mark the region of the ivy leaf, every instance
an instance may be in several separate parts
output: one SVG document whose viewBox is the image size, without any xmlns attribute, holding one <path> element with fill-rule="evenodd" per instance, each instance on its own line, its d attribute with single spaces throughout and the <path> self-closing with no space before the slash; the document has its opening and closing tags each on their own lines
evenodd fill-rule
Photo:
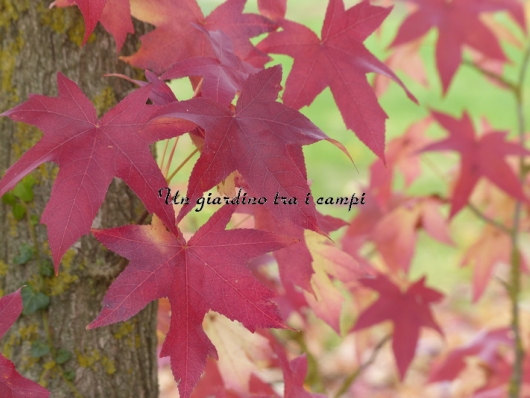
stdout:
<svg viewBox="0 0 530 398">
<path fill-rule="evenodd" d="M 23 220 L 26 214 L 26 208 L 22 205 L 18 203 L 15 203 L 12 207 L 12 211 L 13 215 L 17 221 Z"/>
<path fill-rule="evenodd" d="M 255 279 L 245 265 L 251 259 L 270 251 L 279 249 L 297 242 L 292 239 L 264 231 L 244 229 L 224 230 L 236 206 L 225 206 L 218 211 L 186 242 L 180 232 L 174 234 L 168 231 L 155 216 L 151 226 L 128 226 L 106 230 L 92 230 L 95 237 L 107 247 L 132 261 L 111 286 L 105 296 L 101 313 L 87 328 L 92 329 L 125 320 L 136 314 L 150 302 L 161 297 L 168 297 L 172 311 L 170 328 L 161 351 L 161 356 L 169 356 L 174 376 L 179 382 L 180 397 L 189 398 L 206 364 L 207 355 L 217 359 L 217 351 L 204 332 L 202 325 L 205 314 L 210 310 L 220 313 L 232 320 L 237 320 L 253 333 L 258 328 L 285 328 L 276 306 L 270 300 L 273 296 L 272 292 Z"/>
<path fill-rule="evenodd" d="M 63 349 L 59 349 L 55 358 L 55 361 L 59 364 L 63 364 L 67 362 L 72 358 L 72 354 L 70 351 Z"/>
<path fill-rule="evenodd" d="M 30 380 L 23 377 L 16 371 L 14 363 L 0 354 L 0 397 L 25 398 L 48 398 L 51 393 L 38 384 Z M 2 338 L 7 331 L 17 319 L 20 315 L 23 307 L 21 293 L 20 289 L 13 293 L 0 298 L 0 338 Z"/>
<path fill-rule="evenodd" d="M 22 289 L 22 297 L 24 309 L 22 313 L 25 315 L 30 315 L 41 309 L 47 308 L 50 302 L 50 300 L 48 296 L 41 292 L 35 292 L 31 287 L 27 286 Z"/>
<path fill-rule="evenodd" d="M 27 203 L 32 202 L 34 198 L 34 194 L 32 189 L 35 183 L 34 178 L 30 175 L 25 177 L 17 184 L 13 190 L 13 194 L 20 199 Z"/>
<path fill-rule="evenodd" d="M 146 104 L 150 91 L 150 86 L 142 87 L 132 93 L 98 120 L 95 108 L 75 83 L 59 73 L 57 77 L 59 97 L 33 95 L 27 101 L 0 115 L 37 126 L 44 132 L 43 138 L 6 171 L 5 175 L 0 181 L 0 196 L 12 188 L 25 176 L 42 163 L 52 161 L 59 165 L 60 170 L 54 185 L 50 199 L 43 213 L 41 221 L 48 226 L 48 235 L 56 271 L 62 257 L 69 247 L 88 231 L 104 199 L 113 177 L 118 177 L 125 181 L 140 198 L 148 210 L 158 215 L 171 230 L 175 231 L 173 209 L 159 200 L 156 193 L 160 187 L 166 186 L 166 181 L 151 154 L 149 146 L 153 142 L 183 133 L 188 130 L 160 129 L 140 131 L 158 107 Z"/>
<path fill-rule="evenodd" d="M 50 352 L 50 347 L 46 344 L 40 341 L 34 341 L 32 344 L 30 351 L 30 354 L 32 358 L 41 358 L 49 354 Z"/>
<path fill-rule="evenodd" d="M 27 263 L 34 258 L 35 254 L 35 248 L 31 245 L 26 243 L 22 243 L 19 249 L 19 255 L 15 256 L 13 260 L 14 264 L 19 265 L 23 265 Z"/>
</svg>

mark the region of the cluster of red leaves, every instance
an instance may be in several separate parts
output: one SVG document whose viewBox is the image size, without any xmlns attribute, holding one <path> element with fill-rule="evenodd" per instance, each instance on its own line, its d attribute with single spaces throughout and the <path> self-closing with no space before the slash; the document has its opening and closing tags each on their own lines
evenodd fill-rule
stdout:
<svg viewBox="0 0 530 398">
<path fill-rule="evenodd" d="M 506 156 L 530 154 L 528 150 L 506 139 L 506 132 L 490 131 L 477 138 L 471 118 L 465 113 L 460 119 L 435 111 L 385 148 L 385 115 L 365 74 L 375 72 L 397 82 L 412 101 L 417 101 L 391 69 L 367 50 L 363 43 L 392 11 L 363 1 L 346 10 L 343 0 L 329 0 L 320 37 L 304 25 L 285 19 L 286 0 L 258 0 L 259 14 L 243 13 L 246 0 L 227 0 L 205 17 L 195 0 L 56 0 L 55 7 L 77 5 L 85 18 L 85 42 L 99 21 L 114 36 L 119 52 L 127 34 L 133 32 L 131 16 L 156 27 L 142 38 L 140 51 L 120 59 L 146 70 L 147 82 L 134 82 L 141 86 L 98 120 L 94 107 L 75 83 L 58 73 L 58 97 L 31 96 L 29 100 L 0 115 L 37 126 L 45 136 L 8 170 L 0 182 L 0 196 L 14 187 L 22 178 L 44 162 L 53 161 L 60 169 L 41 221 L 47 226 L 56 273 L 63 255 L 82 236 L 90 231 L 103 245 L 131 261 L 107 291 L 100 315 L 86 328 L 91 329 L 129 319 L 153 300 L 168 297 L 172 315 L 160 356 L 168 356 L 181 396 L 277 396 L 268 383 L 247 369 L 240 383 L 229 383 L 212 358 L 218 359 L 219 345 L 204 329 L 218 327 L 219 321 L 204 318 L 211 310 L 237 321 L 253 333 L 260 328 L 287 328 L 285 321 L 293 312 L 305 317 L 307 306 L 339 334 L 343 298 L 336 284 L 345 287 L 355 299 L 359 291 L 375 290 L 380 296 L 361 311 L 350 333 L 387 321 L 393 322 L 392 347 L 400 377 L 404 378 L 414 355 L 422 327 L 443 333 L 430 310 L 444 295 L 425 285 L 425 277 L 410 283 L 408 275 L 421 228 L 439 242 L 452 245 L 449 220 L 466 206 L 479 179 L 483 177 L 516 200 L 528 201 Z M 193 204 L 209 190 L 231 178 L 253 197 L 304 197 L 310 191 L 302 147 L 327 139 L 348 155 L 344 146 L 330 138 L 297 110 L 308 105 L 329 86 L 346 126 L 380 158 L 371 167 L 366 203 L 350 223 L 318 213 L 312 198 L 292 206 L 274 205 L 271 199 L 263 207 L 240 206 L 237 211 L 253 216 L 253 228 L 226 229 L 236 206 L 223 206 L 187 241 L 178 225 L 194 206 L 183 206 L 177 214 L 158 197 L 159 189 L 166 186 L 166 178 L 151 156 L 149 144 L 190 133 L 201 152 L 189 179 L 186 195 Z M 418 39 L 432 27 L 438 27 L 437 64 L 445 94 L 461 61 L 462 46 L 466 44 L 490 58 L 507 61 L 495 35 L 478 18 L 482 13 L 507 10 L 522 28 L 526 28 L 521 5 L 514 0 L 411 0 L 417 7 L 403 22 L 391 48 Z M 419 177 L 420 152 L 454 150 L 462 157 L 458 176 L 449 199 L 433 195 L 415 197 L 393 192 L 396 171 L 403 173 L 407 187 Z M 107 230 L 90 229 L 114 176 L 126 182 L 154 216 L 150 226 L 131 225 Z M 258 331 L 269 347 L 266 359 L 284 372 L 284 397 L 319 397 L 303 389 L 308 363 L 305 355 L 289 360 L 285 349 L 267 331 Z M 487 259 L 480 257 L 481 250 L 471 246 L 462 262 L 476 264 L 475 300 L 483 293 L 495 260 L 507 260 L 509 241 Z M 452 354 L 430 381 L 455 379 L 466 355 L 482 355 L 486 345 L 504 341 L 491 336 Z M 38 397 L 48 394 L 16 374 L 10 361 L 7 366 L 0 388 L 28 388 Z M 164 81 L 189 76 L 196 93 L 191 100 L 179 102 Z M 282 77 L 281 66 L 265 68 L 271 54 L 286 54 L 295 60 L 286 82 L 282 102 L 278 101 Z M 249 262 L 273 250 L 279 269 L 279 280 L 267 276 Z M 9 312 L 9 325 L 21 312 L 19 292 L 0 300 L 1 309 Z M 433 119 L 447 131 L 449 138 L 432 143 L 424 133 Z M 327 234 L 347 225 L 341 249 L 327 240 Z M 364 249 L 373 244 L 381 260 L 375 269 Z M 255 47 L 250 39 L 266 32 L 267 36 Z M 451 207 L 448 221 L 440 211 L 449 202 Z M 492 388 L 506 383 L 506 376 L 493 381 Z M 488 366 L 498 366 L 487 356 Z"/>
</svg>

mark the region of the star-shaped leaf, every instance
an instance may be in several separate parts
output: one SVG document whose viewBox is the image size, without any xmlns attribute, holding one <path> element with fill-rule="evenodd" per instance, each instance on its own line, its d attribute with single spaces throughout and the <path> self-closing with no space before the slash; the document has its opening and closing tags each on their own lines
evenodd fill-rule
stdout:
<svg viewBox="0 0 530 398">
<path fill-rule="evenodd" d="M 250 42 L 250 38 L 274 29 L 274 23 L 266 18 L 256 14 L 244 14 L 243 10 L 247 0 L 228 0 L 215 9 L 208 17 L 204 17 L 200 8 L 195 0 L 131 0 L 131 12 L 134 17 L 142 21 L 155 25 L 156 29 L 141 37 L 142 46 L 138 52 L 131 56 L 121 58 L 137 67 L 153 70 L 159 75 L 175 63 L 190 58 L 202 56 L 214 56 L 208 40 L 194 25 L 199 25 L 210 31 L 221 30 L 230 37 L 234 45 L 236 55 L 256 66 L 261 67 L 268 61 L 268 57 L 256 49 Z"/>
<path fill-rule="evenodd" d="M 466 113 L 458 120 L 448 115 L 433 111 L 432 114 L 435 119 L 449 134 L 448 138 L 431 144 L 423 148 L 421 152 L 432 151 L 455 150 L 461 155 L 461 164 L 459 176 L 452 195 L 450 218 L 458 213 L 466 204 L 475 186 L 481 177 L 485 177 L 499 188 L 515 198 L 524 202 L 527 201 L 519 180 L 504 157 L 511 155 L 517 155 L 521 156 L 530 155 L 529 151 L 517 144 L 506 141 L 506 132 L 489 132 L 477 138 L 470 116 Z"/>
<path fill-rule="evenodd" d="M 116 52 L 119 52 L 124 43 L 128 33 L 134 33 L 134 29 L 131 17 L 129 0 L 56 0 L 50 6 L 64 7 L 77 5 L 83 16 L 85 24 L 85 31 L 83 41 L 84 45 L 95 28 L 100 21 L 107 31 L 112 34 L 116 42 Z"/>
<path fill-rule="evenodd" d="M 276 101 L 280 86 L 282 72 L 279 65 L 250 76 L 242 90 L 240 97 L 233 111 L 208 99 L 198 98 L 169 104 L 156 115 L 165 118 L 180 118 L 194 122 L 206 131 L 205 143 L 200 157 L 194 167 L 189 182 L 187 196 L 193 204 L 206 191 L 214 187 L 229 176 L 235 169 L 241 174 L 252 192 L 258 197 L 264 197 L 268 200 L 265 205 L 277 219 L 289 221 L 298 226 L 320 232 L 313 200 L 305 205 L 305 198 L 309 190 L 301 146 L 310 144 L 328 138 L 325 134 L 302 114 Z M 275 196 L 290 198 L 297 197 L 297 204 L 283 204 L 282 199 L 275 200 Z M 184 206 L 179 214 L 179 220 L 191 210 L 192 206 Z"/>
<path fill-rule="evenodd" d="M 298 109 L 311 104 L 317 95 L 329 86 L 347 127 L 353 130 L 362 142 L 366 144 L 379 158 L 384 158 L 385 135 L 385 120 L 387 116 L 378 103 L 375 95 L 366 78 L 366 73 L 375 72 L 385 75 L 401 85 L 411 99 L 415 100 L 399 79 L 388 67 L 369 52 L 362 43 L 383 21 L 392 9 L 370 5 L 366 0 L 346 10 L 342 0 L 330 0 L 320 38 L 306 26 L 287 20 L 280 20 L 281 31 L 271 33 L 258 45 L 258 49 L 268 53 L 286 54 L 294 58 L 293 68 L 286 82 L 286 87 L 283 99 L 286 105 Z"/>
<path fill-rule="evenodd" d="M 358 280 L 365 286 L 379 293 L 379 298 L 359 315 L 355 325 L 353 331 L 361 330 L 388 320 L 394 324 L 392 346 L 401 379 L 403 379 L 408 368 L 414 356 L 421 327 L 428 327 L 444 334 L 432 316 L 430 305 L 442 299 L 444 294 L 425 286 L 425 277 L 410 285 L 407 290 L 403 291 L 384 275 L 379 274 L 374 278 L 367 278 Z"/>
<path fill-rule="evenodd" d="M 217 31 L 209 32 L 202 28 L 198 27 L 205 35 L 209 40 L 216 57 L 196 57 L 183 60 L 175 64 L 159 77 L 166 80 L 189 76 L 203 76 L 204 79 L 202 84 L 201 93 L 204 98 L 208 98 L 221 104 L 228 106 L 231 102 L 237 92 L 241 90 L 249 74 L 257 72 L 259 70 L 241 60 L 234 53 L 232 42 L 228 36 L 221 31 Z"/>
<path fill-rule="evenodd" d="M 128 226 L 105 230 L 93 230 L 94 236 L 107 247 L 132 261 L 111 286 L 104 299 L 101 314 L 87 327 L 91 329 L 125 320 L 137 313 L 150 302 L 168 296 L 172 310 L 170 328 L 162 349 L 161 356 L 170 356 L 171 365 L 175 378 L 179 383 L 179 391 L 182 398 L 189 397 L 205 366 L 207 355 L 217 358 L 216 349 L 203 331 L 202 324 L 204 316 L 211 309 L 241 323 L 252 332 L 257 328 L 285 328 L 276 306 L 270 300 L 273 296 L 272 292 L 256 280 L 245 264 L 251 259 L 270 251 L 280 249 L 297 241 L 268 232 L 244 229 L 224 230 L 236 206 L 228 205 L 216 212 L 187 243 L 180 233 L 170 233 L 155 217 L 152 226 Z"/>
<path fill-rule="evenodd" d="M 106 194 L 109 185 L 114 177 L 120 177 L 140 197 L 149 212 L 155 213 L 175 232 L 173 209 L 159 200 L 156 192 L 167 184 L 149 149 L 149 144 L 185 132 L 188 128 L 164 129 L 140 131 L 159 107 L 145 104 L 151 92 L 149 86 L 136 90 L 98 120 L 95 108 L 75 83 L 59 73 L 57 78 L 59 97 L 32 95 L 29 100 L 1 114 L 12 119 L 37 126 L 44 134 L 41 140 L 8 169 L 0 182 L 0 196 L 12 188 L 25 176 L 38 166 L 49 161 L 55 162 L 60 168 L 51 196 L 40 221 L 48 226 L 48 236 L 57 273 L 60 260 L 69 247 L 89 230 Z"/>
<path fill-rule="evenodd" d="M 437 382 L 449 380 L 454 380 L 462 370 L 466 368 L 465 358 L 469 356 L 478 356 L 484 364 L 493 365 L 496 361 L 500 346 L 504 345 L 509 346 L 513 346 L 513 338 L 510 334 L 510 329 L 505 327 L 481 332 L 471 341 L 463 346 L 453 350 L 447 355 L 443 362 L 436 365 L 432 370 L 429 378 L 429 382 Z"/>
<path fill-rule="evenodd" d="M 409 15 L 402 24 L 391 46 L 394 47 L 414 40 L 424 35 L 432 28 L 436 27 L 439 32 L 436 47 L 436 64 L 442 82 L 443 92 L 446 93 L 455 73 L 462 61 L 462 47 L 466 45 L 471 47 L 493 60 L 508 61 L 495 35 L 480 18 L 481 13 L 502 10 L 508 10 L 521 27 L 525 28 L 523 4 L 514 0 L 406 0 L 418 6 L 415 12 Z"/>
</svg>

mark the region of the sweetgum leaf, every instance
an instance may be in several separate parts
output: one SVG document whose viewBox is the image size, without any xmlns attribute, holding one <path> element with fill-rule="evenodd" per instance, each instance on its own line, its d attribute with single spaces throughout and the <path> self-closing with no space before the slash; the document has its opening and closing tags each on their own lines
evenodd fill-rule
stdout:
<svg viewBox="0 0 530 398">
<path fill-rule="evenodd" d="M 8 169 L 0 182 L 0 196 L 11 189 L 25 176 L 42 163 L 52 161 L 59 165 L 60 170 L 54 185 L 50 199 L 40 220 L 48 226 L 48 235 L 56 272 L 61 258 L 71 245 L 90 229 L 93 220 L 105 197 L 107 189 L 113 178 L 118 177 L 125 181 L 144 203 L 148 211 L 157 214 L 171 230 L 175 231 L 173 208 L 162 203 L 157 196 L 158 188 L 166 186 L 166 182 L 149 149 L 150 143 L 186 132 L 187 128 L 179 129 L 163 128 L 140 131 L 158 107 L 146 104 L 150 91 L 150 86 L 142 87 L 132 93 L 98 120 L 95 108 L 75 83 L 59 73 L 57 77 L 59 97 L 33 95 L 25 102 L 0 115 L 37 126 L 44 132 L 43 138 Z"/>
<path fill-rule="evenodd" d="M 205 143 L 200 157 L 194 167 L 189 182 L 187 196 L 193 204 L 204 192 L 214 187 L 236 170 L 241 174 L 254 194 L 268 199 L 265 205 L 277 219 L 288 221 L 303 228 L 320 232 L 314 203 L 312 199 L 306 206 L 304 200 L 309 190 L 303 154 L 301 147 L 328 138 L 323 132 L 308 119 L 297 111 L 276 101 L 280 86 L 282 71 L 279 65 L 249 76 L 244 86 L 234 111 L 210 100 L 202 98 L 197 98 L 186 101 L 172 103 L 164 107 L 154 117 L 167 118 L 180 118 L 194 122 L 206 131 Z M 295 205 L 274 204 L 274 198 L 277 192 L 280 197 L 297 197 L 299 203 Z M 179 220 L 192 209 L 192 206 L 184 206 L 178 216 Z"/>
<path fill-rule="evenodd" d="M 258 49 L 268 53 L 285 54 L 294 58 L 293 68 L 287 80 L 283 101 L 287 106 L 298 109 L 311 104 L 318 94 L 329 86 L 347 127 L 355 132 L 358 138 L 364 143 L 380 158 L 384 158 L 385 134 L 385 120 L 387 116 L 378 103 L 375 95 L 366 78 L 366 73 L 373 72 L 383 74 L 398 83 L 406 92 L 409 98 L 416 101 L 396 75 L 388 67 L 369 52 L 362 43 L 383 21 L 391 10 L 371 5 L 364 1 L 346 10 L 342 0 L 330 0 L 322 29 L 321 38 L 305 26 L 288 20 L 280 20 L 281 31 L 271 33 L 258 45 Z"/>
<path fill-rule="evenodd" d="M 470 46 L 489 58 L 505 62 L 507 60 L 497 38 L 484 22 L 480 18 L 481 13 L 503 10 L 507 10 L 518 24 L 524 29 L 525 25 L 524 10 L 521 2 L 514 0 L 406 0 L 416 5 L 416 10 L 404 20 L 391 46 L 394 47 L 414 40 L 424 35 L 432 28 L 436 27 L 439 32 L 436 47 L 436 64 L 441 80 L 444 94 L 446 93 L 453 78 L 462 60 L 462 51 L 464 45 Z"/>
<path fill-rule="evenodd" d="M 100 21 L 107 31 L 112 34 L 116 42 L 116 52 L 119 52 L 124 43 L 128 33 L 134 33 L 134 28 L 132 22 L 130 10 L 129 0 L 57 0 L 52 3 L 52 6 L 63 7 L 77 5 L 83 15 L 85 24 L 85 32 L 83 40 L 83 44 L 85 44 L 98 23 Z"/>
<path fill-rule="evenodd" d="M 152 0 L 148 1 L 131 0 L 131 12 L 134 17 L 154 25 L 156 29 L 141 37 L 142 46 L 138 52 L 131 56 L 121 58 L 139 68 L 152 70 L 156 73 L 162 73 L 172 65 L 186 59 L 201 56 L 212 56 L 213 52 L 206 37 L 192 25 L 199 25 L 210 31 L 221 30 L 230 37 L 234 44 L 235 54 L 255 66 L 262 67 L 269 59 L 267 55 L 260 52 L 249 42 L 250 38 L 274 29 L 274 23 L 263 16 L 252 14 L 242 14 L 246 0 L 227 0 L 214 10 L 209 16 L 205 17 L 195 0 Z"/>
<path fill-rule="evenodd" d="M 362 330 L 384 321 L 390 320 L 394 325 L 392 347 L 401 379 L 403 379 L 414 355 L 421 327 L 429 327 L 442 334 L 444 334 L 432 316 L 430 305 L 441 300 L 444 296 L 440 292 L 425 286 L 425 276 L 411 285 L 403 292 L 392 281 L 382 274 L 378 274 L 375 278 L 367 278 L 358 280 L 365 286 L 379 293 L 379 298 L 360 314 L 352 331 Z"/>
<path fill-rule="evenodd" d="M 454 380 L 458 375 L 466 367 L 465 358 L 471 356 L 478 356 L 482 362 L 489 365 L 493 365 L 497 358 L 498 353 L 501 346 L 513 346 L 513 338 L 510 333 L 510 329 L 505 327 L 486 331 L 482 331 L 478 334 L 468 343 L 458 348 L 451 351 L 442 362 L 433 367 L 430 373 L 429 382 L 437 382 L 449 380 Z"/>
<path fill-rule="evenodd" d="M 51 393 L 38 384 L 30 380 L 23 377 L 16 371 L 14 363 L 0 354 L 0 397 L 21 398 L 48 398 Z M 20 289 L 13 293 L 0 298 L 0 338 L 2 338 L 7 331 L 17 319 L 20 315 L 23 309 L 21 293 Z"/>
<path fill-rule="evenodd" d="M 530 152 L 519 144 L 505 140 L 507 133 L 498 131 L 488 132 L 477 138 L 470 114 L 464 113 L 460 120 L 439 112 L 432 112 L 432 114 L 436 121 L 449 133 L 449 137 L 426 146 L 420 151 L 443 151 L 450 150 L 457 151 L 461 157 L 461 164 L 460 171 L 451 199 L 451 208 L 450 217 L 456 215 L 466 204 L 479 179 L 486 178 L 499 188 L 515 198 L 524 202 L 529 202 L 523 191 L 519 180 L 505 158 L 510 155 L 529 156 Z"/>
<path fill-rule="evenodd" d="M 271 344 L 278 357 L 283 374 L 284 380 L 284 389 L 283 398 L 325 398 L 326 396 L 322 394 L 308 392 L 304 387 L 305 380 L 308 370 L 308 362 L 305 354 L 297 357 L 290 361 L 288 359 L 284 348 L 271 336 L 270 338 Z"/>
<path fill-rule="evenodd" d="M 270 251 L 279 249 L 296 242 L 296 240 L 265 231 L 244 229 L 224 230 L 236 206 L 229 205 L 220 209 L 186 242 L 179 231 L 176 235 L 168 231 L 155 216 L 151 226 L 128 226 L 105 230 L 92 230 L 95 237 L 108 248 L 129 259 L 130 263 L 114 282 L 105 296 L 101 313 L 87 328 L 91 329 L 125 320 L 136 314 L 150 302 L 162 297 L 168 297 L 172 311 L 170 328 L 161 351 L 161 356 L 169 356 L 174 376 L 179 383 L 180 397 L 189 397 L 205 366 L 207 355 L 217 358 L 216 350 L 202 328 L 203 317 L 211 309 L 241 323 L 252 332 L 259 328 L 285 328 L 276 306 L 270 300 L 274 293 L 257 281 L 245 265 L 249 260 Z"/>
<path fill-rule="evenodd" d="M 211 99 L 221 104 L 229 106 L 237 91 L 241 91 L 246 80 L 250 74 L 259 70 L 242 61 L 234 54 L 234 50 L 232 42 L 228 36 L 221 31 L 217 31 L 209 32 L 200 27 L 196 27 L 202 31 L 209 40 L 216 57 L 198 57 L 186 59 L 175 64 L 164 73 L 160 78 L 165 80 L 178 78 L 186 76 L 203 76 L 204 79 L 201 90 L 202 97 Z"/>
</svg>

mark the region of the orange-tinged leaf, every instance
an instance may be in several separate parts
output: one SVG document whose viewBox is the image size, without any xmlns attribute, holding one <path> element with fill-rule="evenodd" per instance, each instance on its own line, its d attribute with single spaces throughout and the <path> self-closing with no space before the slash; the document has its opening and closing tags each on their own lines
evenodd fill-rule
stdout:
<svg viewBox="0 0 530 398">
<path fill-rule="evenodd" d="M 225 388 L 233 391 L 243 396 L 249 396 L 250 381 L 252 374 L 259 375 L 261 371 L 269 364 L 272 354 L 272 350 L 267 339 L 257 333 L 251 333 L 238 322 L 234 322 L 219 314 L 211 313 L 205 317 L 203 326 L 206 333 L 216 348 L 219 358 L 218 363 L 218 367 Z"/>
</svg>

